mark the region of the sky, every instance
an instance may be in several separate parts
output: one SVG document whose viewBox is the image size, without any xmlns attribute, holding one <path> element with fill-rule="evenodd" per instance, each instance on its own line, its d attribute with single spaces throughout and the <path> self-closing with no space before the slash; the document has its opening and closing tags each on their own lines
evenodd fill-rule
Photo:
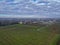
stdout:
<svg viewBox="0 0 60 45">
<path fill-rule="evenodd" d="M 15 17 L 16 18 L 60 18 L 60 0 L 0 0 L 0 19 L 2 17 L 11 18 Z"/>
</svg>

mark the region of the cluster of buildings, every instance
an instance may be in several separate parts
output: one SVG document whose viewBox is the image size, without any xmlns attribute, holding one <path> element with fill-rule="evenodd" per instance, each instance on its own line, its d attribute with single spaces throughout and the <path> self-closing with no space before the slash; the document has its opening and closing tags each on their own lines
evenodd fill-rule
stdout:
<svg viewBox="0 0 60 45">
<path fill-rule="evenodd" d="M 59 22 L 60 24 L 60 19 L 52 19 L 48 18 L 47 20 L 47 18 L 43 19 L 45 18 L 39 19 L 34 18 L 36 19 L 27 18 L 23 18 L 22 19 L 20 18 L 16 18 L 18 19 L 14 18 L 12 19 L 0 19 L 0 26 L 3 25 L 7 25 L 18 24 L 22 24 L 35 25 L 49 25 Z"/>
<path fill-rule="evenodd" d="M 38 24 L 42 25 L 40 24 L 45 25 L 50 25 L 56 23 L 56 20 L 49 20 L 51 19 L 47 20 L 38 20 L 40 19 L 36 20 L 38 19 L 34 20 L 33 19 L 31 20 L 27 20 L 21 21 L 18 23 L 23 24 L 35 24 L 40 25 Z"/>
</svg>

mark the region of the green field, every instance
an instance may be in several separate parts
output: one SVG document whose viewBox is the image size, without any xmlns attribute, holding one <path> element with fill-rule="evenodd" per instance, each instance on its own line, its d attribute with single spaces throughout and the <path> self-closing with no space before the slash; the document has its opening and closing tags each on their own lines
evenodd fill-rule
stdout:
<svg viewBox="0 0 60 45">
<path fill-rule="evenodd" d="M 59 30 L 57 30 L 57 31 L 53 29 L 53 26 L 48 26 L 50 27 L 45 26 L 41 26 L 43 27 L 39 26 L 27 25 L 15 24 L 17 25 L 4 26 L 0 27 L 0 45 L 57 45 L 56 41 L 57 42 L 56 38 L 57 39 L 60 35 L 58 34 Z"/>
</svg>

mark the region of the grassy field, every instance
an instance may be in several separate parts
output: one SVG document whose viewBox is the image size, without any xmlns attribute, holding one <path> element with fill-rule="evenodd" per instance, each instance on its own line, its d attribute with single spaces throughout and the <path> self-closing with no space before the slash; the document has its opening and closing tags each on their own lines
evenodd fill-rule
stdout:
<svg viewBox="0 0 60 45">
<path fill-rule="evenodd" d="M 43 26 L 45 27 L 38 26 L 24 25 L 18 24 L 16 25 L 5 26 L 3 27 L 4 26 L 0 27 L 0 45 L 52 45 L 56 45 L 56 39 L 58 38 L 55 38 L 60 36 L 60 35 L 56 32 L 60 32 L 59 31 L 54 30 L 54 27 L 49 26 L 51 27 Z M 57 36 L 58 34 L 59 36 Z M 53 44 L 53 43 L 54 43 L 55 44 Z"/>
</svg>

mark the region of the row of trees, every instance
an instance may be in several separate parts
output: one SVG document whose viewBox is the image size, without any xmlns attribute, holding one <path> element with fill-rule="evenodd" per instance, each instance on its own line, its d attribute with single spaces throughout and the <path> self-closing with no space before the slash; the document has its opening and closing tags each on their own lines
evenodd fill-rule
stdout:
<svg viewBox="0 0 60 45">
<path fill-rule="evenodd" d="M 7 20 L 1 20 L 0 22 L 0 26 L 4 26 L 9 25 L 18 24 L 18 22 L 17 21 L 13 21 L 9 20 L 11 21 Z"/>
</svg>

